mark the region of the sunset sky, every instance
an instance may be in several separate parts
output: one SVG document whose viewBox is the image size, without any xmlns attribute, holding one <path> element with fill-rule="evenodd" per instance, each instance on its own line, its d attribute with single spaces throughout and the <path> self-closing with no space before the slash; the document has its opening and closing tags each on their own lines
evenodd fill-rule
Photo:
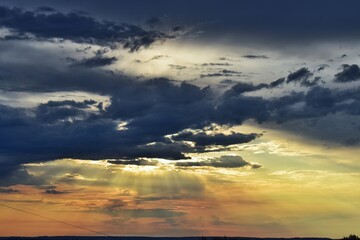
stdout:
<svg viewBox="0 0 360 240">
<path fill-rule="evenodd" d="M 340 238 L 349 234 L 360 234 L 360 2 L 356 0 L 190 0 L 0 0 L 0 236 L 95 235 L 85 229 L 109 235 L 182 236 L 324 237 Z M 35 216 L 19 210 L 42 216 Z"/>
</svg>

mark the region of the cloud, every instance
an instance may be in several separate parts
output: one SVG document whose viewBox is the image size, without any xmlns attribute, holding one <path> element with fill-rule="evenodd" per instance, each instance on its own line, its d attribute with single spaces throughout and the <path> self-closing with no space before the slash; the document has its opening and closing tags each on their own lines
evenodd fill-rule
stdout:
<svg viewBox="0 0 360 240">
<path fill-rule="evenodd" d="M 85 100 L 82 102 L 77 102 L 73 100 L 65 100 L 63 101 L 50 101 L 46 103 L 40 104 L 37 106 L 35 113 L 38 119 L 44 122 L 53 123 L 57 121 L 85 119 L 91 115 L 91 113 L 87 111 L 90 107 L 96 103 L 94 100 Z"/>
<path fill-rule="evenodd" d="M 215 73 L 202 74 L 201 73 L 200 78 L 211 77 L 225 77 L 238 76 L 242 76 L 242 73 L 238 71 L 229 70 L 225 69 L 224 69 L 220 71 Z"/>
<path fill-rule="evenodd" d="M 225 91 L 224 98 L 221 99 L 217 105 L 214 115 L 214 121 L 220 124 L 240 124 L 249 119 L 253 119 L 260 123 L 270 118 L 269 104 L 270 102 L 266 100 L 261 97 L 249 96 L 245 96 L 241 94 L 235 94 L 227 95 Z"/>
<path fill-rule="evenodd" d="M 254 140 L 255 139 L 261 135 L 253 133 L 249 134 L 235 133 L 234 132 L 228 135 L 227 135 L 220 133 L 219 134 L 209 135 L 203 132 L 199 133 L 195 133 L 188 131 L 186 131 L 172 137 L 173 140 L 180 141 L 190 141 L 195 142 L 196 147 L 197 146 L 220 145 L 226 145 L 224 146 L 235 144 L 247 143 Z"/>
<path fill-rule="evenodd" d="M 137 26 L 124 23 L 120 24 L 109 21 L 99 21 L 91 17 L 82 15 L 76 12 L 66 13 L 51 11 L 48 8 L 45 14 L 44 11 L 33 11 L 23 10 L 19 8 L 11 8 L 0 5 L 0 26 L 7 28 L 12 30 L 12 35 L 7 36 L 5 39 L 31 39 L 33 35 L 38 40 L 44 39 L 49 40 L 58 39 L 69 40 L 78 43 L 95 44 L 103 46 L 116 46 L 117 43 L 122 43 L 124 47 L 132 51 L 136 51 L 143 47 L 147 47 L 157 41 L 169 38 L 166 34 L 155 31 L 147 31 Z"/>
<path fill-rule="evenodd" d="M 280 78 L 274 81 L 269 84 L 269 88 L 273 88 L 277 87 L 281 85 L 285 82 L 285 78 Z"/>
<path fill-rule="evenodd" d="M 346 58 L 347 56 L 347 54 L 344 54 L 339 57 L 341 58 Z"/>
<path fill-rule="evenodd" d="M 96 103 L 96 101 L 89 99 L 91 100 L 85 100 L 81 102 L 79 102 L 72 100 L 54 101 L 49 101 L 45 104 L 38 105 L 41 106 L 46 106 L 51 108 L 54 107 L 60 107 L 65 106 L 69 107 L 82 108 L 88 108 Z"/>
<path fill-rule="evenodd" d="M 287 76 L 287 80 L 286 81 L 287 83 L 294 82 L 298 82 L 305 81 L 310 77 L 313 75 L 309 70 L 308 68 L 304 67 L 296 71 L 291 73 Z"/>
<path fill-rule="evenodd" d="M 237 96 L 244 93 L 256 91 L 265 88 L 269 87 L 268 86 L 267 84 L 261 84 L 255 85 L 251 83 L 244 82 L 240 82 L 232 86 L 229 90 L 224 93 L 224 97 L 228 98 L 233 96 Z"/>
<path fill-rule="evenodd" d="M 32 114 L 25 114 L 25 110 L 0 105 L 1 140 L 6 140 L 1 146 L 1 155 L 9 158 L 8 165 L 15 165 L 28 162 L 49 160 L 67 157 L 85 159 L 107 159 L 149 157 L 157 157 L 171 159 L 187 159 L 183 152 L 192 151 L 187 145 L 168 142 L 165 141 L 164 135 L 175 133 L 189 127 L 203 124 L 200 118 L 206 119 L 201 110 L 206 106 L 206 93 L 199 88 L 185 83 L 177 87 L 166 79 L 139 83 L 130 83 L 118 91 L 118 95 L 112 97 L 110 106 L 101 112 L 93 113 L 88 111 L 85 107 L 94 105 L 94 101 L 75 102 L 71 101 L 61 102 L 52 102 L 41 104 L 34 109 Z M 125 131 L 118 130 L 117 122 L 120 118 L 125 121 L 130 120 Z M 163 128 L 154 127 L 162 122 Z M 193 111 L 192 115 L 185 116 L 188 111 Z M 169 109 L 173 109 L 172 115 L 169 115 Z M 147 145 L 152 142 L 156 144 Z M 23 141 L 18 139 L 28 139 Z"/>
<path fill-rule="evenodd" d="M 319 87 L 314 87 L 309 90 L 305 97 L 305 101 L 308 106 L 318 109 L 327 109 L 333 107 L 336 101 L 332 95 L 331 89 Z"/>
<path fill-rule="evenodd" d="M 212 23 L 202 25 L 200 30 L 195 28 L 202 33 L 197 35 L 197 39 L 204 44 L 208 42 L 215 43 L 226 39 L 233 45 L 251 46 L 273 48 L 282 51 L 286 51 L 290 48 L 296 48 L 300 46 L 314 46 L 310 43 L 342 42 L 352 42 L 360 36 L 360 32 L 357 25 L 360 19 L 356 10 L 359 4 L 356 0 L 349 0 L 349 5 L 335 0 L 328 0 L 326 6 L 322 2 L 298 4 L 295 8 L 292 3 L 285 0 L 278 0 L 271 4 L 258 1 L 236 1 L 230 2 L 225 6 L 217 0 L 209 0 L 206 7 L 207 11 L 204 11 L 204 6 L 200 3 L 193 4 L 191 9 L 186 9 L 187 5 L 180 1 L 171 3 L 154 4 L 139 12 L 139 6 L 145 1 L 133 2 L 122 2 L 110 1 L 111 8 L 106 8 L 106 12 L 98 10 L 104 8 L 104 3 L 94 3 L 88 4 L 84 1 L 78 1 L 71 6 L 75 8 L 81 8 L 88 12 L 95 12 L 103 18 L 114 19 L 123 19 L 127 16 L 137 16 L 136 21 L 154 18 L 148 23 L 154 23 L 155 27 L 159 25 L 159 19 L 165 26 L 167 22 L 181 23 L 185 25 L 199 25 L 199 23 Z M 46 3 L 59 9 L 63 5 L 61 1 L 56 3 L 50 2 Z M 177 31 L 181 31 L 182 27 L 177 24 L 172 28 Z M 258 11 L 259 4 L 268 11 Z M 166 13 L 166 19 L 161 19 L 162 13 Z M 35 5 L 27 2 L 27 6 Z M 348 5 L 355 6 L 349 9 Z M 217 10 L 221 8 L 221 13 Z"/>
<path fill-rule="evenodd" d="M 356 64 L 349 65 L 347 64 L 343 64 L 342 67 L 342 71 L 336 74 L 335 75 L 335 82 L 347 82 L 356 81 L 360 79 L 360 69 L 358 65 Z"/>
<path fill-rule="evenodd" d="M 188 68 L 187 67 L 182 65 L 170 64 L 168 66 L 174 69 L 181 70 Z"/>
<path fill-rule="evenodd" d="M 310 80 L 306 79 L 302 81 L 301 82 L 300 84 L 301 86 L 310 87 L 317 85 L 320 82 L 321 78 L 322 77 L 316 77 L 312 80 Z"/>
<path fill-rule="evenodd" d="M 296 82 L 300 83 L 300 86 L 309 87 L 317 85 L 321 79 L 322 78 L 318 76 L 313 78 L 314 79 L 310 79 L 313 75 L 313 73 L 309 71 L 309 69 L 305 67 L 302 68 L 289 74 L 286 79 L 286 83 Z M 322 67 L 318 68 L 321 69 L 321 68 Z"/>
<path fill-rule="evenodd" d="M 235 133 L 229 135 L 217 134 L 213 135 L 199 134 L 181 134 L 173 138 L 174 142 L 169 141 L 165 136 L 178 133 L 188 128 L 202 128 L 210 123 L 227 124 L 239 124 L 248 119 L 254 119 L 259 122 L 270 121 L 275 121 L 280 123 L 298 119 L 323 116 L 334 113 L 344 113 L 354 115 L 360 115 L 356 110 L 360 100 L 356 89 L 343 91 L 329 89 L 317 86 L 311 87 L 307 93 L 295 93 L 272 99 L 243 95 L 243 88 L 238 92 L 228 93 L 218 100 L 208 89 L 184 83 L 177 85 L 166 79 L 155 79 L 150 81 L 125 84 L 110 100 L 110 105 L 103 110 L 95 112 L 89 111 L 90 107 L 98 104 L 91 100 L 81 102 L 71 101 L 52 101 L 38 106 L 32 111 L 0 105 L 1 156 L 3 160 L 0 165 L 11 167 L 22 163 L 42 161 L 63 158 L 94 159 L 135 159 L 140 157 L 176 159 L 186 159 L 186 153 L 205 151 L 198 146 L 216 144 L 225 145 L 246 142 L 255 139 L 259 135 Z M 119 120 L 127 122 L 126 130 L 119 130 L 117 125 Z M 195 141 L 197 146 L 193 147 L 180 141 Z M 294 108 L 293 105 L 303 103 L 302 107 Z"/>
<path fill-rule="evenodd" d="M 269 57 L 265 55 L 244 55 L 241 57 L 245 58 L 250 59 L 269 59 Z"/>
<path fill-rule="evenodd" d="M 319 73 L 319 71 L 323 71 L 324 69 L 329 67 L 329 65 L 327 64 L 323 64 L 319 65 L 319 66 L 317 70 Z"/>
<path fill-rule="evenodd" d="M 245 161 L 242 157 L 238 156 L 230 155 L 225 155 L 218 158 L 213 158 L 206 160 L 199 161 L 179 162 L 176 163 L 176 166 L 183 167 L 194 167 L 192 166 L 201 167 L 206 167 L 225 168 L 237 168 L 244 167 L 248 166 L 252 168 L 261 168 L 262 166 L 256 163 L 252 163 Z"/>
<path fill-rule="evenodd" d="M 223 96 L 227 98 L 249 92 L 251 92 L 263 89 L 271 89 L 276 88 L 284 84 L 284 83 L 288 84 L 291 82 L 300 82 L 300 85 L 306 87 L 311 87 L 317 85 L 318 83 L 321 79 L 320 77 L 316 77 L 310 81 L 309 77 L 311 76 L 310 72 L 308 75 L 308 70 L 304 71 L 300 69 L 300 70 L 290 74 L 285 82 L 285 78 L 280 78 L 268 84 L 264 83 L 262 83 L 254 85 L 253 83 L 243 82 L 239 82 L 226 91 Z"/>
<path fill-rule="evenodd" d="M 219 63 L 215 62 L 217 63 L 204 63 L 200 65 L 202 66 L 230 66 L 233 64 L 227 63 Z"/>
<path fill-rule="evenodd" d="M 9 188 L 4 188 L 0 187 L 0 194 L 9 194 L 16 193 L 20 193 L 20 191 L 15 189 Z"/>
<path fill-rule="evenodd" d="M 55 189 L 47 189 L 42 193 L 46 194 L 57 195 L 62 194 L 66 194 L 70 192 L 63 191 L 59 191 Z"/>
<path fill-rule="evenodd" d="M 144 159 L 125 160 L 120 160 L 121 159 L 117 160 L 109 160 L 108 162 L 112 164 L 127 165 L 145 166 L 156 166 L 158 162 L 153 160 L 153 161 L 148 160 Z"/>
<path fill-rule="evenodd" d="M 104 210 L 96 210 L 94 211 L 99 212 L 107 214 L 115 217 L 119 216 L 127 218 L 136 218 L 134 219 L 141 218 L 167 218 L 165 219 L 172 218 L 182 216 L 186 214 L 185 212 L 176 211 L 171 209 L 163 209 L 159 208 L 145 209 L 141 208 L 135 209 L 124 209 L 123 206 L 118 206 L 114 207 L 109 207 Z"/>
<path fill-rule="evenodd" d="M 35 176 L 23 167 L 19 167 L 16 163 L 10 162 L 12 161 L 2 162 L 0 161 L 1 170 L 0 171 L 1 175 L 1 179 L 0 186 L 5 187 L 7 187 L 17 185 L 23 185 L 40 186 L 47 185 L 49 184 L 46 179 L 40 176 Z"/>
<path fill-rule="evenodd" d="M 46 6 L 40 6 L 42 7 L 38 7 L 36 10 L 36 12 L 48 12 L 46 13 L 53 12 L 57 11 L 53 8 Z"/>
<path fill-rule="evenodd" d="M 263 97 L 247 94 L 261 89 L 275 89 L 287 82 L 284 78 L 268 83 L 238 83 L 222 94 L 209 87 L 201 87 L 183 82 L 175 82 L 170 79 L 160 78 L 140 81 L 133 78 L 120 75 L 109 75 L 93 68 L 66 68 L 58 70 L 41 66 L 37 63 L 29 66 L 24 71 L 24 66 L 3 61 L 5 68 L 0 68 L 1 73 L 5 73 L 6 78 L 0 81 L 0 89 L 10 91 L 46 92 L 69 91 L 93 92 L 109 96 L 109 102 L 97 102 L 93 100 L 77 101 L 72 100 L 58 101 L 50 101 L 29 109 L 18 108 L 0 105 L 0 164 L 3 169 L 13 169 L 24 163 L 45 161 L 64 158 L 91 159 L 114 159 L 163 158 L 175 160 L 187 159 L 187 153 L 202 152 L 207 150 L 203 145 L 214 144 L 234 144 L 253 140 L 255 135 L 238 134 L 222 135 L 212 135 L 196 134 L 171 141 L 166 136 L 180 133 L 186 129 L 202 129 L 211 124 L 238 125 L 249 119 L 253 119 L 260 123 L 276 123 L 281 124 L 291 121 L 313 118 L 337 113 L 357 116 L 360 102 L 358 88 L 343 90 L 321 87 L 313 84 L 316 78 L 312 79 L 310 69 L 304 68 L 288 75 L 287 81 L 307 84 L 307 91 L 285 92 L 278 96 Z M 125 129 L 119 129 L 119 123 L 126 123 Z M 195 147 L 182 141 L 195 141 Z M 221 73 L 237 74 L 229 70 Z M 128 164 L 139 164 L 129 160 Z M 32 77 L 24 77 L 27 73 Z"/>
<path fill-rule="evenodd" d="M 114 64 L 117 60 L 117 58 L 115 57 L 104 57 L 94 56 L 96 57 L 86 58 L 78 61 L 76 60 L 75 59 L 71 65 L 73 67 L 81 67 L 90 68 L 108 66 Z"/>
</svg>

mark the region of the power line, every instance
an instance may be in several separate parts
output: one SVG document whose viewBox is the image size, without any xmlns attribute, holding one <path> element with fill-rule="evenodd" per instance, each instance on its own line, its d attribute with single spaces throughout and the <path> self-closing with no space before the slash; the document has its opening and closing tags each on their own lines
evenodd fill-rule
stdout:
<svg viewBox="0 0 360 240">
<path fill-rule="evenodd" d="M 63 224 L 69 226 L 84 230 L 89 232 L 108 237 L 114 238 L 116 238 L 105 233 L 92 230 L 88 228 L 79 226 L 77 225 L 72 224 L 62 221 L 51 218 L 44 216 L 31 212 L 14 207 L 10 206 L 0 203 L 0 207 L 1 206 L 14 210 L 25 213 L 42 218 L 48 220 Z"/>
</svg>

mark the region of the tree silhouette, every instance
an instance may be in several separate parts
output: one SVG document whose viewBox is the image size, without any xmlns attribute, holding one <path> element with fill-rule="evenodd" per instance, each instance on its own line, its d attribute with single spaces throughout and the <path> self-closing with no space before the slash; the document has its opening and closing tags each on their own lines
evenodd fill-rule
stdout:
<svg viewBox="0 0 360 240">
<path fill-rule="evenodd" d="M 357 235 L 351 234 L 349 236 L 341 238 L 344 240 L 360 240 L 360 239 Z"/>
</svg>

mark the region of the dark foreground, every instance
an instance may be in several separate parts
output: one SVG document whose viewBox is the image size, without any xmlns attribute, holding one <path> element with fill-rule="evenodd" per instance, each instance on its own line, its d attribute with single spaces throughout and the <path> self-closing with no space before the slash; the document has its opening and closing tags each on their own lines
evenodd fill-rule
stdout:
<svg viewBox="0 0 360 240">
<path fill-rule="evenodd" d="M 223 239 L 232 240 L 332 240 L 329 238 L 262 238 L 240 237 L 209 237 L 211 236 L 205 237 L 119 237 L 94 237 L 90 236 L 84 237 L 74 237 L 70 236 L 58 237 L 49 237 L 43 236 L 45 237 L 0 237 L 0 240 L 6 240 L 4 239 L 13 240 L 74 240 L 107 240 L 111 239 L 128 240 L 153 240 L 157 239 L 164 240 L 225 240 Z"/>
</svg>

